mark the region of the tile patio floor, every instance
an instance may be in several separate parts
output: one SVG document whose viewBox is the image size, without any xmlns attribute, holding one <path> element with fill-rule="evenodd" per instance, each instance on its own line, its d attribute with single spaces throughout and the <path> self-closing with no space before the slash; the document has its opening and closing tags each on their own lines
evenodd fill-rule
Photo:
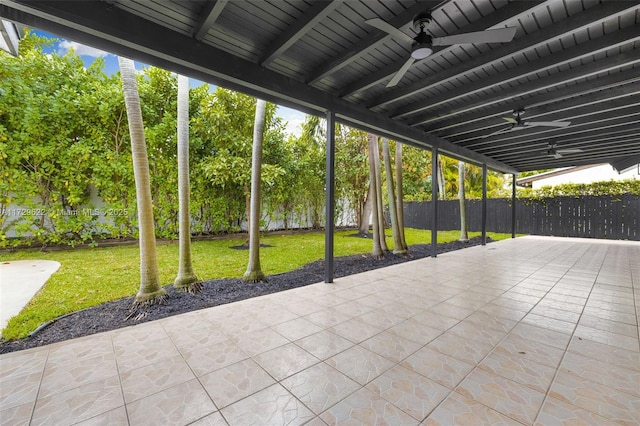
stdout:
<svg viewBox="0 0 640 426">
<path fill-rule="evenodd" d="M 475 425 L 640 424 L 640 355 L 638 327 L 640 308 L 640 243 L 536 237 L 523 237 L 441 255 L 436 259 L 424 259 L 339 279 L 333 285 L 319 284 L 30 350 L 0 356 L 0 417 L 2 425 L 42 425 L 183 425 L 378 424 Z"/>
</svg>

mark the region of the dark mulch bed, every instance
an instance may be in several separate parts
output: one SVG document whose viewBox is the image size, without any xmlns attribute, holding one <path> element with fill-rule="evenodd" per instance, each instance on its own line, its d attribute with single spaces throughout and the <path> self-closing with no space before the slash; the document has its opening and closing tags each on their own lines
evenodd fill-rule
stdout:
<svg viewBox="0 0 640 426">
<path fill-rule="evenodd" d="M 109 302 L 63 316 L 41 327 L 28 338 L 14 341 L 2 342 L 0 346 L 0 353 L 6 353 L 35 347 L 101 332 L 107 331 L 187 312 L 299 287 L 324 281 L 324 261 L 320 260 L 306 265 L 293 271 L 267 277 L 268 281 L 252 284 L 245 283 L 240 279 L 224 279 L 204 281 L 202 291 L 195 295 L 183 292 L 176 292 L 172 285 L 166 285 L 168 299 L 165 303 L 148 307 L 143 310 L 132 311 L 133 296 Z M 431 245 L 411 245 L 408 257 L 398 256 L 388 252 L 382 260 L 377 260 L 368 255 L 356 255 L 334 258 L 334 276 L 337 278 L 430 256 Z M 438 254 L 481 244 L 481 239 L 477 237 L 465 242 L 451 242 L 438 245 Z"/>
</svg>

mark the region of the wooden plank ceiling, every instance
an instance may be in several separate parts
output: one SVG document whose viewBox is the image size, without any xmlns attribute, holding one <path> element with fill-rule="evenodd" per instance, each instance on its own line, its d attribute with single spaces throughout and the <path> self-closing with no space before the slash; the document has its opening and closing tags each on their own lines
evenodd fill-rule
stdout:
<svg viewBox="0 0 640 426">
<path fill-rule="evenodd" d="M 124 0 L 86 1 L 0 0 L 0 17 L 51 32 L 67 38 L 318 115 L 331 110 L 341 122 L 424 148 L 437 147 L 448 155 L 505 172 L 513 172 L 609 162 L 620 170 L 640 162 L 640 3 L 636 1 L 562 0 L 535 1 L 475 0 L 418 1 L 414 0 L 276 0 L 248 1 Z M 517 29 L 512 42 L 436 46 L 432 55 L 412 63 L 394 87 L 387 85 L 411 55 L 411 45 L 402 34 L 391 35 L 365 22 L 379 17 L 411 38 L 416 37 L 412 19 L 423 11 L 430 11 L 433 19 L 425 28 L 434 37 L 510 27 Z M 512 126 L 514 110 L 525 110 L 520 119 L 526 123 L 555 122 L 556 126 Z M 556 122 L 569 122 L 565 128 Z"/>
</svg>

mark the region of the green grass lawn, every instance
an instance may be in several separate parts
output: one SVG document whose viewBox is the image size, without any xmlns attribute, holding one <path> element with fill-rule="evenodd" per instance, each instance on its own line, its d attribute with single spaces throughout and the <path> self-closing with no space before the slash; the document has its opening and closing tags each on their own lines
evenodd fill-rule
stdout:
<svg viewBox="0 0 640 426">
<path fill-rule="evenodd" d="M 87 248 L 49 252 L 26 250 L 0 255 L 0 261 L 40 259 L 57 261 L 62 265 L 18 316 L 12 318 L 1 334 L 6 341 L 25 337 L 41 324 L 65 314 L 112 300 L 133 295 L 137 292 L 139 280 L 139 255 L 137 246 Z M 261 243 L 272 246 L 261 250 L 261 263 L 263 271 L 268 275 L 289 271 L 324 257 L 324 232 L 289 235 L 267 235 L 261 238 Z M 197 276 L 202 280 L 243 277 L 248 261 L 248 250 L 233 250 L 229 247 L 243 244 L 246 239 L 220 239 L 205 241 L 193 241 L 192 246 L 192 263 Z M 158 245 L 158 259 L 160 278 L 163 285 L 172 283 L 177 273 L 178 261 L 178 242 Z M 353 254 L 371 252 L 371 240 L 348 237 L 355 231 L 340 231 L 335 233 L 334 252 L 336 257 Z M 431 243 L 431 232 L 427 230 L 406 229 L 405 234 L 408 245 Z M 438 231 L 438 242 L 456 241 L 459 237 L 459 231 Z M 494 240 L 510 238 L 510 234 L 486 233 Z M 392 238 L 386 238 L 391 250 L 393 243 Z M 473 231 L 470 238 L 481 234 Z M 387 235 L 392 235 L 389 228 Z"/>
</svg>

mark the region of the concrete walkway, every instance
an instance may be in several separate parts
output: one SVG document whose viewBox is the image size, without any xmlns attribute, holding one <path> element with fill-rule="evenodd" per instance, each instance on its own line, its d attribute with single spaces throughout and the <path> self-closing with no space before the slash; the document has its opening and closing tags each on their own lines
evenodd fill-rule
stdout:
<svg viewBox="0 0 640 426">
<path fill-rule="evenodd" d="M 54 261 L 42 260 L 23 260 L 19 261 L 8 261 L 0 263 L 0 332 L 7 324 L 9 319 L 19 313 L 22 309 L 40 289 L 53 273 L 59 269 L 60 263 Z"/>
<path fill-rule="evenodd" d="M 339 279 L 332 285 L 321 283 L 262 297 L 180 315 L 119 330 L 0 356 L 0 417 L 2 425 L 298 425 L 484 425 L 640 424 L 640 351 L 638 325 L 640 306 L 640 243 L 536 237 L 525 237 L 470 248 Z"/>
</svg>

